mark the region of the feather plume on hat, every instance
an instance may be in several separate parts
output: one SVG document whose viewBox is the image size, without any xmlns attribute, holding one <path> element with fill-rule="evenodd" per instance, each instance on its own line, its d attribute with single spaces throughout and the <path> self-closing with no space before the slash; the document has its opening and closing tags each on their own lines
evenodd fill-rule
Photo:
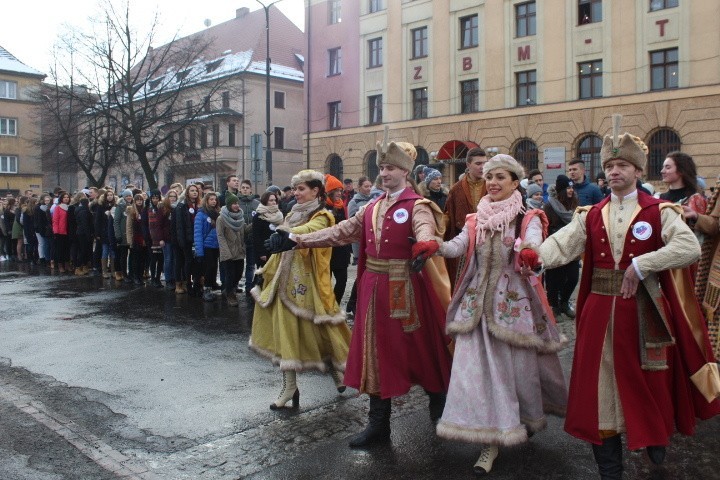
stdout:
<svg viewBox="0 0 720 480">
<path fill-rule="evenodd" d="M 406 143 L 404 142 L 388 142 L 388 126 L 385 126 L 383 139 L 382 143 L 377 141 L 376 146 L 377 157 L 376 160 L 378 167 L 382 164 L 387 164 L 396 166 L 409 172 L 413 171 L 414 165 L 414 161 L 401 145 Z"/>
<path fill-rule="evenodd" d="M 640 170 L 644 170 L 646 165 L 648 149 L 645 143 L 638 137 L 627 132 L 621 135 L 619 134 L 622 117 L 620 114 L 613 114 L 612 119 L 612 136 L 608 135 L 604 137 L 601 149 L 601 162 L 604 169 L 607 162 L 616 159 L 621 159 L 630 163 Z"/>
</svg>

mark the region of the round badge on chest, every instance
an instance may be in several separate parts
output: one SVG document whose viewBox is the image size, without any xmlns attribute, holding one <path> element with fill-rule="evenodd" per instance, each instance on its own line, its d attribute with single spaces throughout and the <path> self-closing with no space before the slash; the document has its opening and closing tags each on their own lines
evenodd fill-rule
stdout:
<svg viewBox="0 0 720 480">
<path fill-rule="evenodd" d="M 644 221 L 640 221 L 633 226 L 632 231 L 634 237 L 639 240 L 647 240 L 652 234 L 652 227 L 649 223 Z"/>
<path fill-rule="evenodd" d="M 396 223 L 401 224 L 405 223 L 409 219 L 409 215 L 408 211 L 404 208 L 400 208 L 393 213 L 393 219 Z"/>
</svg>

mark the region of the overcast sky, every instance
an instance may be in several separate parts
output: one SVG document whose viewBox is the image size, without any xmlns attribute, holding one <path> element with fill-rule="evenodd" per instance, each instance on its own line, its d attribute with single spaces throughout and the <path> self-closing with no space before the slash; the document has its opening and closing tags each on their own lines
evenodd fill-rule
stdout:
<svg viewBox="0 0 720 480">
<path fill-rule="evenodd" d="M 45 73 L 49 73 L 50 51 L 64 24 L 80 26 L 88 23 L 88 19 L 98 12 L 98 0 L 4 0 L 0 16 L 0 45 L 28 66 Z M 158 45 L 166 43 L 178 32 L 183 36 L 204 29 L 204 20 L 208 19 L 215 25 L 234 18 L 236 8 L 249 7 L 251 11 L 262 7 L 256 0 L 131 0 L 132 18 L 151 18 L 154 12 L 159 12 L 161 27 Z M 278 8 L 304 31 L 304 0 L 281 0 L 274 8 Z M 270 1 L 262 0 L 266 4 Z"/>
</svg>

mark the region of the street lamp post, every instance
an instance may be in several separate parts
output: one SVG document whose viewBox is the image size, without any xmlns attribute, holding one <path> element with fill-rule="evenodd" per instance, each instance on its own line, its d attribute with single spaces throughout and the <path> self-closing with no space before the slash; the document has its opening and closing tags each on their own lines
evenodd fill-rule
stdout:
<svg viewBox="0 0 720 480">
<path fill-rule="evenodd" d="M 269 12 L 270 7 L 282 0 L 276 0 L 267 4 L 263 4 L 260 0 L 256 0 L 263 8 L 265 12 L 266 22 L 266 128 L 265 132 L 266 136 L 266 170 L 267 176 L 266 180 L 268 185 L 272 185 L 272 153 L 270 143 L 272 132 L 271 133 L 270 112 L 270 66 L 271 62 L 270 53 L 270 35 Z"/>
</svg>

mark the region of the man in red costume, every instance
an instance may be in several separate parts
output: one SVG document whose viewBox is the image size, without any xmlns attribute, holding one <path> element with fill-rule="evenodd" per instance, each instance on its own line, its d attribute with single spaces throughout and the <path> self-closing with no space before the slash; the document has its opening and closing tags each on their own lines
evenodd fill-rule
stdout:
<svg viewBox="0 0 720 480">
<path fill-rule="evenodd" d="M 437 251 L 442 233 L 442 212 L 431 202 L 407 187 L 407 178 L 413 167 L 413 161 L 401 144 L 378 144 L 377 161 L 385 193 L 361 208 L 356 215 L 332 227 L 313 233 L 272 240 L 283 249 L 296 245 L 300 248 L 342 245 L 360 241 L 360 255 L 358 269 L 358 296 L 356 313 L 344 383 L 370 396 L 369 426 L 350 441 L 350 448 L 366 447 L 390 439 L 391 398 L 403 395 L 415 384 L 422 386 L 429 395 L 431 420 L 437 421 L 442 413 L 449 381 L 452 359 L 448 349 L 449 338 L 444 334 L 447 302 L 442 301 L 429 278 L 430 262 L 419 274 L 411 270 L 412 260 L 420 257 L 427 258 Z M 411 245 L 408 237 L 413 237 L 418 241 Z"/>
<path fill-rule="evenodd" d="M 636 189 L 636 179 L 640 178 L 646 163 L 646 148 L 640 139 L 629 134 L 619 135 L 619 118 L 614 118 L 616 134 L 605 137 L 601 151 L 602 163 L 612 194 L 598 204 L 579 208 L 570 224 L 547 239 L 539 249 L 540 260 L 546 268 L 555 268 L 577 258 L 584 252 L 584 263 L 577 307 L 577 336 L 571 376 L 565 430 L 574 436 L 591 443 L 602 479 L 621 479 L 623 470 L 621 433 L 625 433 L 629 450 L 646 448 L 652 463 L 662 463 L 670 437 L 676 429 L 684 434 L 692 435 L 697 417 L 704 419 L 720 413 L 720 403 L 714 391 L 701 391 L 693 384 L 698 378 L 713 379 L 713 361 L 702 315 L 686 284 L 690 279 L 685 268 L 696 261 L 700 252 L 699 244 L 683 220 L 681 211 Z M 524 249 L 520 255 L 524 264 L 537 265 L 537 253 Z"/>
<path fill-rule="evenodd" d="M 480 200 L 486 193 L 485 181 L 483 177 L 483 167 L 488 160 L 484 150 L 479 147 L 469 149 L 466 155 L 466 172 L 462 179 L 455 183 L 450 190 L 445 206 L 445 212 L 448 217 L 448 225 L 444 236 L 444 240 L 450 240 L 456 237 L 462 230 L 466 223 L 466 216 L 471 213 L 475 213 Z M 450 280 L 453 289 L 457 274 L 466 260 L 464 255 L 457 259 L 445 259 Z"/>
</svg>

